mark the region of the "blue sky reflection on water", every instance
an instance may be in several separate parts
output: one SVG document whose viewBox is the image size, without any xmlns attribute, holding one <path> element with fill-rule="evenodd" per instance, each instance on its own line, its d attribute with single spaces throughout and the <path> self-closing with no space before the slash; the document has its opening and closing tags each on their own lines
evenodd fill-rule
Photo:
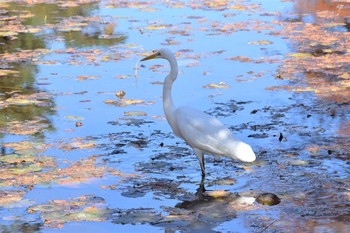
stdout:
<svg viewBox="0 0 350 233">
<path fill-rule="evenodd" d="M 200 31 L 200 27 L 207 27 L 208 23 L 217 21 L 223 24 L 233 21 L 237 22 L 256 17 L 254 13 L 248 15 L 244 12 L 237 12 L 237 16 L 225 18 L 221 12 L 214 11 L 194 10 L 189 8 L 179 9 L 172 9 L 158 5 L 160 9 L 154 12 L 144 12 L 134 9 L 114 9 L 102 8 L 92 11 L 94 15 L 106 16 L 106 20 L 111 21 L 117 24 L 116 31 L 127 38 L 122 44 L 118 44 L 107 47 L 101 46 L 96 46 L 77 48 L 82 51 L 86 50 L 97 51 L 112 56 L 114 51 L 131 51 L 127 58 L 114 62 L 105 62 L 97 61 L 96 64 L 88 63 L 80 55 L 65 53 L 61 54 L 57 51 L 64 50 L 75 44 L 73 37 L 70 41 L 64 41 L 70 37 L 63 33 L 59 38 L 51 41 L 51 36 L 46 39 L 46 47 L 54 51 L 43 57 L 43 61 L 54 61 L 54 64 L 39 64 L 36 79 L 37 87 L 46 91 L 54 96 L 56 114 L 50 117 L 55 130 L 46 134 L 48 143 L 56 143 L 62 141 L 69 141 L 73 138 L 90 136 L 94 137 L 122 131 L 140 132 L 158 130 L 168 133 L 170 129 L 164 120 L 161 99 L 161 85 L 153 85 L 149 82 L 162 82 L 168 68 L 166 63 L 156 61 L 166 67 L 160 72 L 151 72 L 139 66 L 137 79 L 133 78 L 135 63 L 142 57 L 140 53 L 163 47 L 167 39 L 179 41 L 179 45 L 169 46 L 175 52 L 181 49 L 191 49 L 193 54 L 202 54 L 199 59 L 180 57 L 179 61 L 181 73 L 174 87 L 173 93 L 176 105 L 188 104 L 203 110 L 208 110 L 217 102 L 225 102 L 232 99 L 239 101 L 253 101 L 264 102 L 269 99 L 277 99 L 271 94 L 266 95 L 263 91 L 267 80 L 271 81 L 276 65 L 255 65 L 261 68 L 266 77 L 253 80 L 245 72 L 256 69 L 250 65 L 240 64 L 225 60 L 226 57 L 242 55 L 252 57 L 266 56 L 266 51 L 260 50 L 260 46 L 250 46 L 246 44 L 249 39 L 259 40 L 264 39 L 273 40 L 274 44 L 281 53 L 287 50 L 286 46 L 280 39 L 271 37 L 264 33 L 257 33 L 253 31 L 240 31 L 227 35 L 206 36 L 211 32 Z M 78 186 L 72 189 L 61 187 L 57 185 L 34 188 L 25 198 L 44 204 L 46 200 L 74 197 L 92 192 L 104 197 L 110 208 L 134 208 L 138 205 L 152 207 L 158 209 L 157 205 L 162 206 L 162 202 L 152 204 L 152 195 L 148 195 L 142 199 L 138 198 L 136 206 L 128 204 L 122 206 L 118 203 L 123 202 L 124 198 L 115 200 L 118 195 L 97 188 L 102 182 Z M 148 115 L 147 119 L 154 122 L 147 127 L 112 126 L 109 122 L 118 120 L 123 117 L 125 111 L 145 111 Z M 165 30 L 146 31 L 142 34 L 136 29 L 146 27 L 151 21 L 158 21 L 163 24 L 185 27 L 182 23 L 190 23 L 194 31 L 189 31 L 190 36 L 172 35 L 167 34 Z M 130 148 L 126 156 L 121 156 L 119 161 L 114 166 L 118 169 L 127 168 L 126 172 L 133 172 L 133 164 L 147 159 L 153 153 Z M 129 106 L 121 108 L 104 104 L 103 100 L 116 98 L 114 93 L 119 90 L 124 90 L 128 98 L 155 102 L 151 105 L 139 106 Z M 101 152 L 97 149 L 62 152 L 56 148 L 50 148 L 46 153 L 55 157 L 60 161 L 69 160 L 73 161 Z M 223 82 L 232 87 L 226 90 L 211 90 L 201 88 L 209 83 L 217 83 Z M 234 123 L 229 117 L 221 119 L 228 125 L 245 123 L 247 119 L 242 117 L 238 119 L 236 114 Z M 83 75 L 95 76 L 96 79 L 80 81 L 76 78 Z M 75 120 L 71 116 L 81 119 L 84 127 L 74 128 Z M 250 107 L 239 113 L 251 118 L 249 112 L 255 107 Z M 242 75 L 248 82 L 235 82 L 235 76 Z M 210 52 L 220 51 L 225 50 L 222 54 L 211 56 Z M 197 17 L 203 18 L 206 22 L 197 25 Z M 185 66 L 193 61 L 198 62 L 199 66 Z M 124 79 L 116 79 L 122 75 L 129 75 Z M 150 116 L 159 116 L 159 118 L 149 119 Z M 280 93 L 281 99 L 285 98 L 285 94 Z M 50 85 L 40 85 L 43 81 Z M 150 63 L 142 65 L 149 67 Z M 172 205 L 167 199 L 167 205 Z M 7 140 L 12 141 L 11 135 Z M 188 19 L 191 15 L 195 19 Z M 71 229 L 68 223 L 67 230 Z M 193 175 L 193 179 L 199 178 Z M 105 183 L 113 183 L 112 180 Z M 205 72 L 210 74 L 204 76 Z M 196 161 L 191 162 L 196 165 Z"/>
<path fill-rule="evenodd" d="M 170 37 L 180 41 L 179 45 L 169 47 L 174 51 L 181 49 L 190 49 L 199 54 L 203 54 L 222 50 L 226 51 L 216 56 L 206 55 L 198 62 L 199 66 L 189 67 L 180 66 L 180 75 L 174 86 L 173 95 L 177 106 L 185 104 L 193 105 L 204 110 L 214 103 L 206 96 L 211 95 L 217 95 L 220 102 L 228 99 L 249 100 L 252 96 L 263 101 L 268 97 L 262 89 L 270 85 L 267 80 L 273 81 L 276 65 L 263 64 L 259 65 L 232 63 L 224 59 L 232 56 L 265 57 L 269 50 L 260 50 L 260 46 L 250 46 L 246 44 L 252 37 L 255 41 L 264 39 L 273 41 L 273 46 L 278 48 L 278 56 L 288 50 L 283 40 L 267 35 L 269 32 L 257 33 L 253 31 L 240 31 L 228 35 L 206 36 L 207 32 L 202 32 L 198 30 L 202 25 L 197 25 L 195 20 L 187 19 L 188 16 L 203 17 L 206 21 L 203 26 L 212 21 L 218 21 L 222 23 L 234 21 L 241 21 L 245 19 L 247 13 L 240 13 L 234 17 L 226 18 L 222 16 L 222 12 L 185 9 L 172 9 L 164 7 L 154 12 L 144 12 L 134 9 L 115 9 L 103 8 L 96 15 L 115 15 L 116 30 L 120 33 L 127 35 L 126 46 L 130 43 L 142 47 L 144 52 L 159 48 Z M 165 66 L 161 74 L 151 73 L 139 67 L 137 80 L 133 78 L 118 80 L 114 77 L 121 75 L 133 76 L 135 64 L 141 57 L 137 50 L 135 54 L 131 54 L 129 59 L 118 62 L 99 62 L 98 66 L 90 65 L 72 66 L 66 63 L 42 67 L 39 76 L 48 77 L 52 83 L 48 88 L 50 92 L 58 93 L 67 92 L 77 93 L 87 91 L 87 94 L 77 95 L 74 101 L 69 101 L 70 96 L 56 97 L 57 105 L 62 107 L 60 112 L 61 116 L 71 115 L 72 110 L 77 115 L 86 118 L 85 122 L 90 122 L 98 134 L 99 130 L 105 131 L 105 122 L 113 119 L 124 112 L 118 109 L 100 104 L 105 98 L 114 98 L 113 93 L 119 90 L 126 90 L 127 97 L 154 101 L 155 97 L 157 102 L 154 106 L 138 107 L 130 106 L 131 110 L 140 109 L 155 110 L 152 114 L 161 115 L 161 85 L 150 85 L 149 82 L 162 81 L 168 66 L 164 61 L 157 61 Z M 151 20 L 159 21 L 163 24 L 176 25 L 188 21 L 195 30 L 187 37 L 167 34 L 165 30 L 151 31 L 140 34 L 134 27 L 145 27 Z M 235 76 L 242 75 L 249 79 L 246 71 L 256 70 L 264 73 L 265 79 L 240 83 L 235 82 Z M 233 88 L 226 90 L 211 91 L 201 88 L 211 82 L 224 82 Z M 80 75 L 93 75 L 99 78 L 95 80 L 88 80 L 83 82 L 75 80 Z M 51 54 L 46 59 L 50 60 L 51 56 L 58 61 L 67 59 L 65 55 L 58 59 L 56 54 Z M 63 48 L 62 43 L 53 42 L 51 49 Z M 87 131 L 85 135 L 91 134 L 90 127 L 86 127 Z M 78 103 L 84 99 L 92 101 L 85 103 Z M 99 49 L 103 51 L 107 48 L 92 47 L 92 49 Z M 271 97 L 275 99 L 285 99 L 286 95 L 281 98 Z M 211 75 L 203 76 L 204 71 Z M 179 64 L 182 63 L 183 58 L 179 58 Z M 249 18 L 257 17 L 253 13 Z M 147 63 L 142 65 L 149 66 L 152 64 Z M 118 50 L 118 44 L 114 50 Z M 186 57 L 183 61 L 186 65 Z M 85 127 L 78 130 L 83 131 Z M 129 22 L 134 20 L 139 22 Z"/>
</svg>

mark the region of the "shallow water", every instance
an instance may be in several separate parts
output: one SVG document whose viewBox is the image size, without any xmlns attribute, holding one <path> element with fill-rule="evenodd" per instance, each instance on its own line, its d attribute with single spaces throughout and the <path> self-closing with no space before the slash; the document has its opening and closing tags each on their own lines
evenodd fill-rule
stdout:
<svg viewBox="0 0 350 233">
<path fill-rule="evenodd" d="M 349 101 L 339 102 L 315 91 L 291 91 L 274 87 L 285 86 L 312 86 L 304 74 L 288 73 L 288 54 L 302 54 L 292 36 L 283 34 L 285 30 L 284 22 L 300 19 L 309 22 L 316 15 L 311 11 L 300 13 L 300 3 L 275 1 L 205 2 L 199 1 L 124 2 L 116 1 L 92 2 L 73 6 L 58 2 L 50 4 L 17 4 L 1 5 L 2 21 L 18 22 L 8 17 L 35 14 L 20 23 L 28 27 L 20 33 L 1 37 L 1 70 L 12 70 L 18 73 L 0 76 L 0 122 L 2 151 L 0 229 L 4 232 L 75 232 L 87 228 L 91 232 L 128 231 L 137 232 L 306 232 L 349 232 Z M 251 165 L 206 155 L 206 178 L 202 184 L 198 161 L 186 144 L 174 136 L 164 117 L 162 106 L 162 82 L 169 69 L 166 62 L 159 60 L 136 63 L 149 52 L 165 46 L 177 53 L 180 73 L 172 90 L 175 106 L 190 105 L 221 119 L 240 139 L 252 145 L 258 160 Z M 281 198 L 281 203 L 274 206 L 265 206 L 253 201 L 260 193 L 272 193 Z M 115 94 L 122 89 L 126 94 L 121 100 Z M 248 63 L 239 55 L 252 60 Z M 216 88 L 207 88 L 216 83 Z M 11 27 L 6 33 L 15 31 Z M 200 189 L 203 183 L 206 191 Z"/>
</svg>

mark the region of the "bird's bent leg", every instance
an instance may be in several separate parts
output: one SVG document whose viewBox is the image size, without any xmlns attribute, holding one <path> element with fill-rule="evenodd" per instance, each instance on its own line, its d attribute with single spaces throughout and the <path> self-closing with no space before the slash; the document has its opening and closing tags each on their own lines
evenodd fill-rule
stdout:
<svg viewBox="0 0 350 233">
<path fill-rule="evenodd" d="M 205 171 L 204 158 L 204 154 L 201 150 L 194 148 L 194 153 L 195 151 L 196 156 L 198 159 L 200 163 L 202 173 L 202 177 L 206 176 L 205 175 Z"/>
</svg>

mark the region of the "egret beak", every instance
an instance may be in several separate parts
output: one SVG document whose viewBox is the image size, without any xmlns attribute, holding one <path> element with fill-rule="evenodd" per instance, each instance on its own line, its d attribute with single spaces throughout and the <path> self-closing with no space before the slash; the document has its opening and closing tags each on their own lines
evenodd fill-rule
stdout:
<svg viewBox="0 0 350 233">
<path fill-rule="evenodd" d="M 141 60 L 142 61 L 144 61 L 152 59 L 158 58 L 159 54 L 160 56 L 159 52 L 157 52 L 153 54 L 146 57 Z"/>
</svg>

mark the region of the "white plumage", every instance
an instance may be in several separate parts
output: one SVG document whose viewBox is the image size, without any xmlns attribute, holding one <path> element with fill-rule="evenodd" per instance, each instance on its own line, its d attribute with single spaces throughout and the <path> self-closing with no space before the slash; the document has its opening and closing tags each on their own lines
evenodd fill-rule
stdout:
<svg viewBox="0 0 350 233">
<path fill-rule="evenodd" d="M 178 67 L 176 59 L 173 53 L 167 49 L 160 49 L 159 51 L 141 60 L 142 61 L 158 58 L 166 59 L 170 64 L 171 69 L 169 74 L 165 79 L 163 89 L 163 106 L 166 118 L 175 135 L 183 139 L 188 145 L 192 147 L 200 163 L 202 172 L 202 176 L 205 176 L 204 154 L 210 154 L 216 156 L 225 156 L 245 162 L 251 162 L 255 161 L 256 157 L 250 145 L 243 142 L 234 137 L 231 131 L 217 119 L 196 109 L 189 107 L 183 107 L 175 108 L 172 100 L 171 93 L 172 83 L 176 80 L 178 73 Z"/>
</svg>

